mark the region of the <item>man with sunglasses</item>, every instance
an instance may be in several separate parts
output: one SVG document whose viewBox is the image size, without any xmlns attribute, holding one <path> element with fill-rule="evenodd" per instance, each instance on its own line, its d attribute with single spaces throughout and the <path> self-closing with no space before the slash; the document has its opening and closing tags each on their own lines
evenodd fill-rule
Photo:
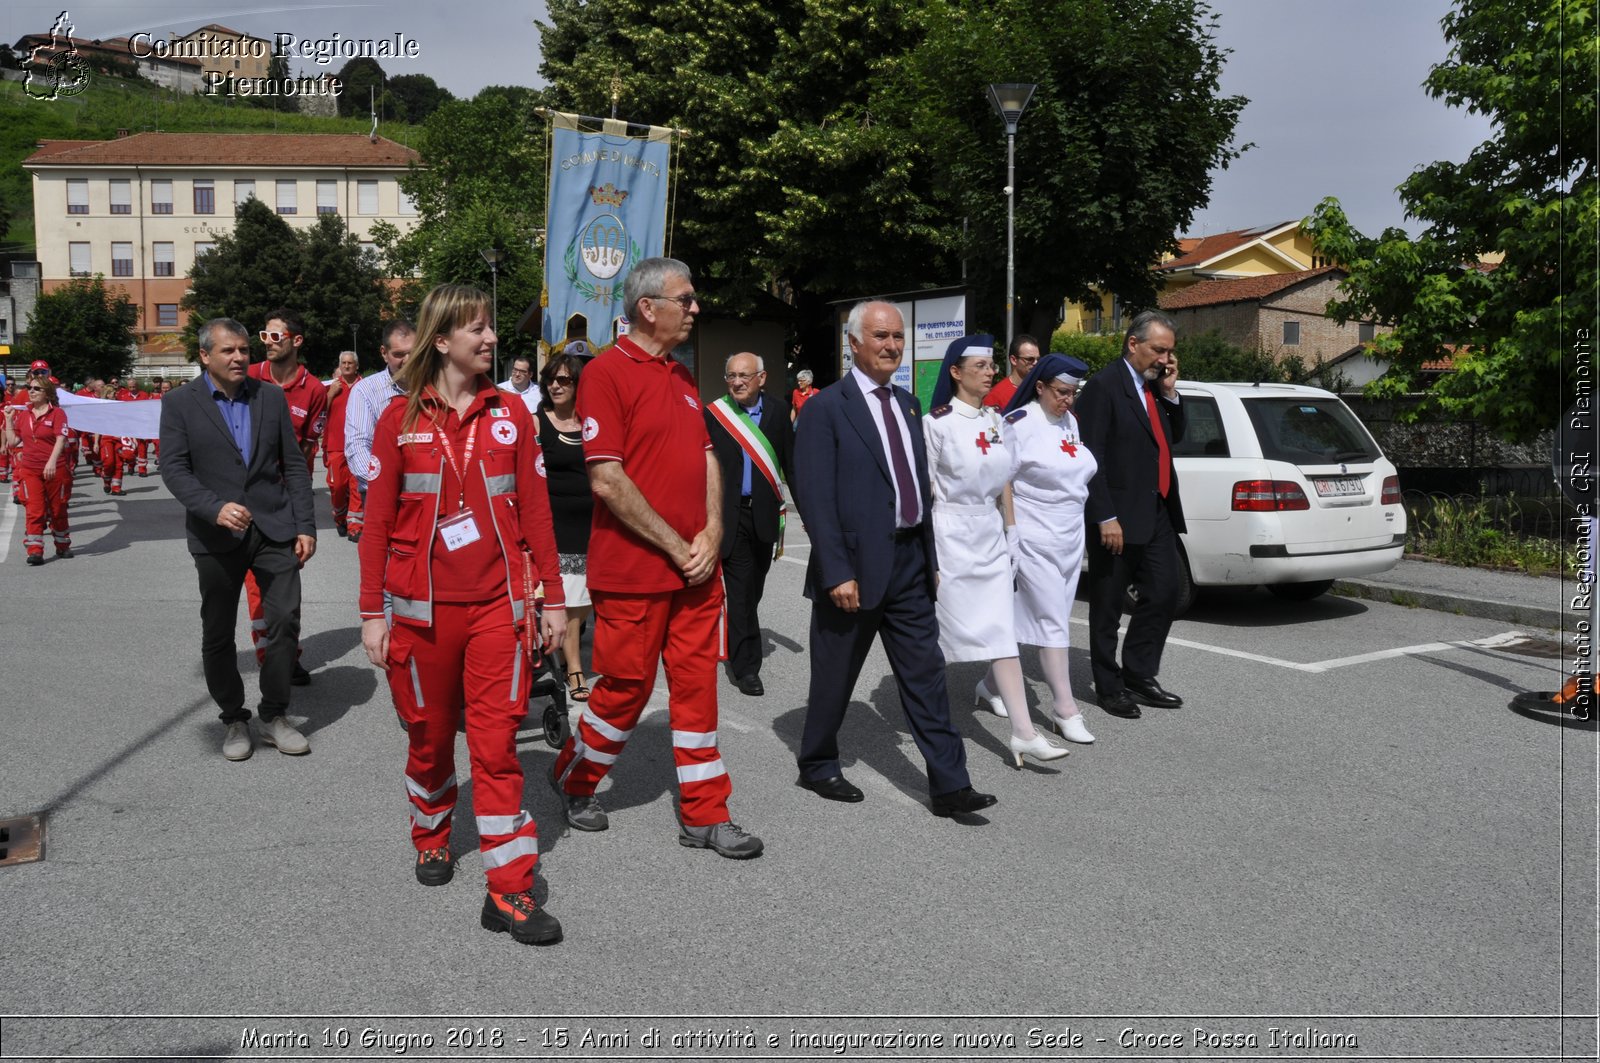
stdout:
<svg viewBox="0 0 1600 1063">
<path fill-rule="evenodd" d="M 1004 379 L 996 381 L 982 402 L 982 406 L 1005 409 L 1018 388 L 1040 359 L 1041 351 L 1037 340 L 1029 334 L 1017 334 L 1008 346 L 1009 373 Z"/>
<path fill-rule="evenodd" d="M 289 409 L 293 433 L 306 462 L 308 475 L 313 470 L 317 448 L 326 426 L 328 403 L 327 388 L 300 361 L 299 353 L 305 337 L 304 320 L 290 308 L 280 308 L 269 313 L 259 337 L 266 348 L 266 361 L 250 365 L 247 375 L 251 378 L 274 384 L 283 390 Z M 248 574 L 245 581 L 253 641 L 258 662 L 264 662 L 266 651 L 266 622 L 260 590 L 253 574 Z M 308 685 L 312 675 L 300 664 L 297 656 L 292 675 L 294 685 Z"/>
</svg>

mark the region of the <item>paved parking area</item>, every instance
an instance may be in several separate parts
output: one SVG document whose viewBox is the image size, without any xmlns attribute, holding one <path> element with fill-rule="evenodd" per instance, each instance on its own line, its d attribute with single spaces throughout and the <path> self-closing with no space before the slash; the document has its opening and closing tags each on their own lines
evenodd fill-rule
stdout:
<svg viewBox="0 0 1600 1063">
<path fill-rule="evenodd" d="M 197 594 L 176 505 L 152 478 L 118 501 L 94 494 L 73 508 L 80 558 L 26 570 L 14 525 L 0 569 L 0 670 L 7 688 L 0 752 L 0 815 L 47 813 L 46 860 L 0 869 L 6 957 L 0 967 L 1 1055 L 58 1058 L 212 1057 L 827 1058 L 1571 1057 L 1595 1051 L 1596 735 L 1591 727 L 1508 712 L 1513 693 L 1559 685 L 1560 661 L 1527 655 L 1506 623 L 1336 597 L 1291 604 L 1258 592 L 1207 595 L 1175 628 L 1161 680 L 1189 704 L 1124 722 L 1093 708 L 1085 653 L 1073 651 L 1076 689 L 1098 742 L 1048 766 L 1010 767 L 1004 722 L 968 704 L 979 667 L 955 664 L 947 673 L 976 784 L 1001 802 L 969 824 L 934 819 L 882 653 L 870 655 L 843 738 L 849 776 L 868 793 L 863 805 L 827 804 L 793 786 L 806 679 L 803 537 L 768 581 L 766 697 L 753 700 L 722 684 L 722 748 L 734 780 L 734 818 L 768 841 L 764 857 L 740 864 L 676 845 L 664 691 L 659 693 L 604 794 L 613 829 L 597 836 L 566 833 L 542 778 L 553 752 L 530 730 L 522 748 L 550 906 L 567 928 L 565 944 L 535 951 L 477 928 L 481 886 L 469 818 L 456 835 L 461 871 L 449 887 L 427 890 L 413 882 L 400 772 L 405 744 L 383 687 L 357 646 L 354 548 L 327 533 L 307 571 L 305 649 L 316 682 L 295 695 L 315 751 L 298 759 L 263 749 L 239 765 L 220 759 L 221 729 L 199 679 Z"/>
</svg>

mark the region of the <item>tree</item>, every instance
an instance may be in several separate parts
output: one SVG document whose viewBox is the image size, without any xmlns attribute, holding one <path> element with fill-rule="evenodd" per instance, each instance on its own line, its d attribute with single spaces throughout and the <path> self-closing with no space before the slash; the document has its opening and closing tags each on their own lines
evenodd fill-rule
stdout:
<svg viewBox="0 0 1600 1063">
<path fill-rule="evenodd" d="M 382 315 L 388 306 L 388 289 L 376 258 L 365 251 L 337 213 L 320 215 L 312 228 L 298 231 L 253 197 L 237 208 L 235 232 L 218 237 L 215 248 L 198 260 L 190 276 L 191 290 L 182 303 L 190 312 L 184 338 L 192 358 L 197 354 L 197 328 L 207 319 L 219 316 L 233 317 L 250 329 L 254 357 L 265 356 L 256 333 L 272 310 L 287 305 L 306 319 L 307 333 L 300 357 L 318 374 L 332 371 L 339 351 L 349 346 L 351 326 L 355 325 L 368 350 L 375 349 Z"/>
<path fill-rule="evenodd" d="M 262 108 L 288 112 L 297 112 L 299 108 L 299 100 L 297 96 L 289 95 L 283 92 L 283 87 L 291 78 L 287 57 L 284 50 L 275 45 L 273 54 L 269 60 L 266 78 L 277 86 L 277 93 L 247 97 L 248 102 L 254 106 Z"/>
<path fill-rule="evenodd" d="M 424 123 L 441 105 L 454 99 L 453 95 L 425 74 L 407 74 L 388 79 L 388 94 L 394 106 L 394 118 L 400 121 L 416 124 Z"/>
<path fill-rule="evenodd" d="M 372 96 L 370 90 L 375 89 L 377 100 L 381 105 L 385 93 L 387 80 L 385 72 L 377 60 L 369 57 L 356 57 L 347 61 L 336 75 L 342 86 L 338 99 L 338 112 L 341 117 L 367 114 Z"/>
<path fill-rule="evenodd" d="M 1398 189 L 1408 216 L 1426 224 L 1418 238 L 1392 227 L 1373 240 L 1357 231 L 1334 198 L 1321 203 L 1306 225 L 1322 253 L 1340 262 L 1350 274 L 1328 311 L 1339 321 L 1376 319 L 1395 328 L 1375 342 L 1375 352 L 1392 366 L 1371 388 L 1382 396 L 1421 390 L 1421 363 L 1453 354 L 1455 369 L 1432 386 L 1419 412 L 1471 417 L 1509 440 L 1527 440 L 1555 424 L 1581 383 L 1593 388 L 1592 357 L 1600 277 L 1594 233 L 1600 225 L 1593 73 L 1600 59 L 1593 7 L 1568 0 L 1457 0 L 1457 7 L 1441 21 L 1451 51 L 1424 83 L 1431 96 L 1494 118 L 1497 136 L 1474 149 L 1464 163 L 1437 161 L 1414 172 Z M 1587 352 L 1583 359 L 1565 357 L 1574 348 Z"/>
<path fill-rule="evenodd" d="M 134 328 L 139 319 L 139 310 L 122 287 L 109 291 L 101 275 L 90 278 L 74 278 L 55 290 L 39 295 L 29 319 L 26 333 L 19 344 L 18 355 L 24 360 L 44 359 L 50 364 L 53 375 L 66 384 L 86 380 L 92 376 L 107 377 L 126 373 L 133 365 L 135 349 Z"/>
</svg>

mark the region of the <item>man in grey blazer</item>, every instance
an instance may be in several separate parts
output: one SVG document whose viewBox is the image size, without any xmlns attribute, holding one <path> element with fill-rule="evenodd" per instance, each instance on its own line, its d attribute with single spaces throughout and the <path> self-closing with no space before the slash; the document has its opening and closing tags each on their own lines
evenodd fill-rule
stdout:
<svg viewBox="0 0 1600 1063">
<path fill-rule="evenodd" d="M 299 566 L 313 555 L 316 544 L 310 475 L 297 441 L 282 388 L 245 376 L 249 365 L 249 331 L 233 319 L 217 318 L 205 323 L 197 334 L 203 373 L 162 400 L 160 427 L 162 479 L 186 510 L 187 542 L 197 568 L 201 598 L 202 656 L 206 684 L 226 727 L 222 754 L 231 761 L 249 758 L 253 744 L 235 641 L 239 597 L 247 571 L 253 573 L 262 591 L 266 625 L 266 651 L 260 678 L 261 737 L 286 755 L 309 753 L 309 741 L 285 719 L 300 627 L 301 588 Z"/>
</svg>

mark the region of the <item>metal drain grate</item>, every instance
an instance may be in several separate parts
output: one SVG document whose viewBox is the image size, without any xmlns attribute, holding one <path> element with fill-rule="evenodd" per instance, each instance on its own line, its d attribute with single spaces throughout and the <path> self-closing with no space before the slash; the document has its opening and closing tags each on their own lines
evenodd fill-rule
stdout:
<svg viewBox="0 0 1600 1063">
<path fill-rule="evenodd" d="M 1543 659 L 1562 659 L 1569 650 L 1561 643 L 1554 640 L 1523 637 L 1519 639 L 1496 645 L 1491 648 L 1504 652 Z"/>
<path fill-rule="evenodd" d="M 44 818 L 42 814 L 0 820 L 0 866 L 6 866 L 41 861 L 43 857 L 44 843 Z"/>
</svg>

